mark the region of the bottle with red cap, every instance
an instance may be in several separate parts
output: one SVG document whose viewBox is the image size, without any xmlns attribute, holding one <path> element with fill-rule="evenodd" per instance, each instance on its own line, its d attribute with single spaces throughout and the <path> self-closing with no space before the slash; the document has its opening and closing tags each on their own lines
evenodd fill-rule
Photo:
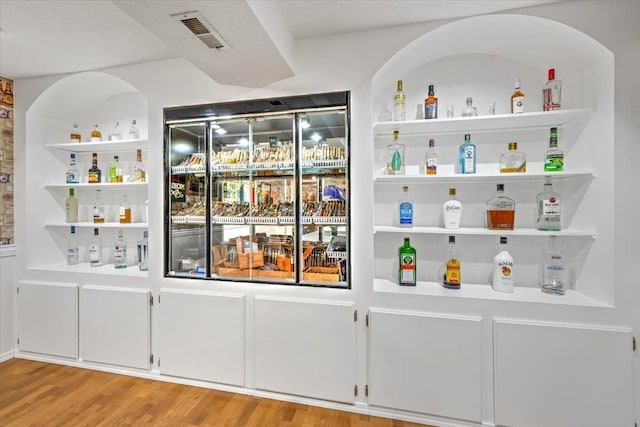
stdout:
<svg viewBox="0 0 640 427">
<path fill-rule="evenodd" d="M 555 78 L 555 68 L 548 69 L 548 81 L 544 84 L 543 89 L 543 110 L 545 111 L 560 110 L 561 104 L 561 97 L 562 81 Z"/>
</svg>

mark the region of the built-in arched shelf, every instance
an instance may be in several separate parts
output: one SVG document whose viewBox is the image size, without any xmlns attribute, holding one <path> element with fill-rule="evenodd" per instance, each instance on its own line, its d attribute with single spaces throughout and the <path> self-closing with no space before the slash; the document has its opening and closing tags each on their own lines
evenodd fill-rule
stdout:
<svg viewBox="0 0 640 427">
<path fill-rule="evenodd" d="M 108 191 L 101 191 L 100 201 L 105 211 L 107 224 L 98 226 L 102 239 L 104 266 L 98 269 L 66 267 L 66 255 L 69 227 L 54 226 L 65 222 L 65 200 L 73 184 L 65 184 L 65 173 L 69 163 L 70 152 L 76 152 L 80 184 L 75 187 L 75 195 L 79 200 L 79 224 L 88 224 L 97 189 L 88 185 L 86 177 L 93 151 L 98 154 L 98 166 L 102 171 L 103 181 L 108 181 L 108 165 L 117 154 L 124 169 L 125 181 L 136 158 L 136 150 L 141 149 L 145 159 L 148 153 L 148 113 L 147 100 L 134 86 L 118 77 L 102 72 L 86 72 L 64 77 L 45 89 L 29 107 L 26 114 L 26 152 L 27 164 L 26 201 L 26 267 L 31 270 L 67 272 L 89 272 L 102 274 L 110 268 L 119 274 L 141 277 L 135 259 L 135 242 L 143 237 L 140 228 L 146 229 L 146 215 L 147 185 L 123 185 L 119 192 L 112 183 Z M 125 193 L 132 207 L 134 226 L 122 227 L 129 247 L 128 259 L 129 269 L 115 271 L 111 262 L 111 249 L 118 227 L 118 207 Z M 81 264 L 88 263 L 88 247 L 93 231 L 92 227 L 78 226 L 77 231 Z M 91 129 L 97 123 L 102 134 L 103 143 L 89 142 Z M 73 124 L 78 124 L 82 138 L 81 143 L 71 143 L 69 137 Z M 124 141 L 109 141 L 109 136 L 117 121 Z M 132 139 L 127 135 L 134 119 L 140 136 Z"/>
<path fill-rule="evenodd" d="M 464 134 L 469 132 L 478 147 L 478 160 L 485 170 L 494 170 L 509 141 L 517 141 L 519 150 L 527 153 L 528 172 L 535 172 L 532 180 L 505 180 L 508 194 L 516 200 L 516 227 L 533 228 L 536 195 L 542 188 L 543 173 L 538 174 L 548 142 L 549 127 L 558 126 L 560 134 L 560 147 L 565 153 L 565 170 L 576 175 L 576 179 L 554 181 L 554 187 L 563 197 L 563 228 L 567 230 L 589 230 L 597 239 L 565 237 L 561 239 L 570 261 L 570 291 L 562 303 L 573 305 L 614 305 L 613 252 L 613 155 L 614 57 L 611 51 L 579 30 L 548 19 L 512 14 L 499 14 L 474 17 L 444 24 L 407 44 L 387 61 L 372 78 L 373 104 L 372 108 L 374 151 L 374 223 L 377 228 L 394 227 L 394 206 L 402 185 L 410 185 L 416 206 L 417 224 L 426 227 L 439 227 L 441 205 L 448 199 L 448 188 L 455 185 L 463 205 L 462 227 L 483 227 L 486 202 L 495 193 L 495 184 L 503 182 L 500 175 L 475 180 L 465 177 L 457 182 L 453 173 Z M 396 124 L 400 132 L 400 142 L 406 145 L 407 180 L 384 180 L 385 147 L 391 141 L 390 130 L 396 127 L 384 114 L 391 111 L 397 80 L 402 80 L 407 99 L 406 122 Z M 487 278 L 496 245 L 491 236 L 479 232 L 477 236 L 460 238 L 461 251 L 468 254 L 464 282 L 490 288 Z M 433 292 L 429 287 L 437 287 L 437 274 L 445 248 L 444 236 L 418 234 L 413 235 L 419 258 L 419 281 L 423 282 L 424 295 L 445 295 L 453 298 L 457 294 Z M 513 237 L 510 242 L 510 250 L 517 264 L 516 286 L 532 290 L 536 289 L 540 254 L 547 244 L 545 239 Z M 396 259 L 395 248 L 401 244 L 401 235 L 394 246 L 393 233 L 376 233 L 374 237 L 375 291 L 388 292 L 394 289 Z M 556 116 L 543 116 L 541 91 L 549 68 L 556 68 L 556 78 L 563 81 L 562 112 Z M 439 163 L 449 176 L 443 180 L 416 179 L 422 172 L 428 138 L 435 138 Z M 424 121 L 416 116 L 432 83 L 438 98 L 439 120 Z M 526 98 L 524 115 L 511 116 L 510 101 L 515 78 L 520 79 Z M 467 97 L 471 97 L 480 117 L 470 119 L 460 118 Z M 540 301 L 524 291 L 515 301 Z M 489 116 L 487 104 L 496 102 L 495 116 Z M 452 104 L 454 108 L 454 119 L 446 119 L 446 110 Z M 473 298 L 473 292 L 465 293 L 464 284 L 459 296 Z"/>
</svg>

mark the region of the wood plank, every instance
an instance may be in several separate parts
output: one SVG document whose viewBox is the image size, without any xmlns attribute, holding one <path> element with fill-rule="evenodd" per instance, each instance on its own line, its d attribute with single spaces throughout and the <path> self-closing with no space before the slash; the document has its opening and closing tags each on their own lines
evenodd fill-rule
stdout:
<svg viewBox="0 0 640 427">
<path fill-rule="evenodd" d="M 0 364 L 0 424 L 4 427 L 31 425 L 64 426 L 100 426 L 123 425 L 156 426 L 280 426 L 371 427 L 375 426 L 394 427 L 416 427 L 420 424 L 316 407 L 213 390 L 53 364 L 19 359 L 12 359 Z"/>
</svg>

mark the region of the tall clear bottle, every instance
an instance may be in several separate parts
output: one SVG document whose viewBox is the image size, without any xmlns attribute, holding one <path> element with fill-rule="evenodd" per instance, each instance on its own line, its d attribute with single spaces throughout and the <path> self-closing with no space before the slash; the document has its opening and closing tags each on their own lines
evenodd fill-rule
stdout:
<svg viewBox="0 0 640 427">
<path fill-rule="evenodd" d="M 514 291 L 514 261 L 507 249 L 507 237 L 500 237 L 500 251 L 494 258 L 493 282 L 492 283 L 493 289 L 499 292 L 505 292 L 510 293 Z"/>
<path fill-rule="evenodd" d="M 565 255 L 559 248 L 557 236 L 550 236 L 548 248 L 543 251 L 541 260 L 540 273 L 540 284 L 542 292 L 557 295 L 565 295 L 565 285 L 566 281 L 565 274 Z"/>
<path fill-rule="evenodd" d="M 476 174 L 476 145 L 471 142 L 470 138 L 470 134 L 465 134 L 464 139 L 464 143 L 460 145 L 459 150 L 459 173 L 464 174 Z"/>
<path fill-rule="evenodd" d="M 73 224 L 70 228 L 70 234 L 67 243 L 67 265 L 75 265 L 79 264 L 79 247 L 76 234 L 76 228 Z"/>
<path fill-rule="evenodd" d="M 139 131 L 136 125 L 136 120 L 134 119 L 128 132 L 128 138 L 132 140 L 139 139 L 140 135 L 139 136 Z"/>
<path fill-rule="evenodd" d="M 560 198 L 559 194 L 554 191 L 552 184 L 551 177 L 545 177 L 543 190 L 536 196 L 537 214 L 536 229 L 543 231 L 561 231 L 561 211 Z"/>
<path fill-rule="evenodd" d="M 398 142 L 399 136 L 399 131 L 394 129 L 393 134 L 393 142 L 387 146 L 386 157 L 387 167 L 386 169 L 387 175 L 405 175 L 405 163 L 404 159 L 405 147 L 404 145 Z"/>
<path fill-rule="evenodd" d="M 65 180 L 67 184 L 79 184 L 79 176 L 77 167 L 76 162 L 76 153 L 71 151 L 70 155 L 69 166 L 66 172 L 66 176 Z"/>
<path fill-rule="evenodd" d="M 101 204 L 100 200 L 101 190 L 97 188 L 96 193 L 95 202 L 92 209 L 92 218 L 94 223 L 105 223 L 105 213 L 104 208 Z"/>
<path fill-rule="evenodd" d="M 118 230 L 117 236 L 114 242 L 113 251 L 113 258 L 114 268 L 119 269 L 123 269 L 127 267 L 127 246 L 123 236 L 122 230 Z"/>
<path fill-rule="evenodd" d="M 461 285 L 461 264 L 457 248 L 455 244 L 456 242 L 455 236 L 449 236 L 449 244 L 446 252 L 444 265 L 443 284 L 444 288 L 456 289 L 460 289 Z"/>
<path fill-rule="evenodd" d="M 144 164 L 142 162 L 142 150 L 138 148 L 136 156 L 136 161 L 133 167 L 133 171 L 132 182 L 146 182 L 146 172 Z"/>
<path fill-rule="evenodd" d="M 542 89 L 543 95 L 543 110 L 545 111 L 560 110 L 561 106 L 561 101 L 562 81 L 555 79 L 555 68 L 548 69 L 548 81 L 544 84 Z"/>
<path fill-rule="evenodd" d="M 139 269 L 141 271 L 148 271 L 148 231 L 144 230 L 143 233 L 143 238 L 137 242 L 137 257 Z"/>
<path fill-rule="evenodd" d="M 511 113 L 515 114 L 518 113 L 525 113 L 525 94 L 521 91 L 520 80 L 521 79 L 517 78 L 514 85 L 515 87 L 514 91 L 511 97 Z"/>
<path fill-rule="evenodd" d="M 544 172 L 559 172 L 564 170 L 564 156 L 563 151 L 558 148 L 558 143 L 557 128 L 553 126 L 550 130 L 549 149 L 545 151 L 544 160 Z"/>
<path fill-rule="evenodd" d="M 398 248 L 398 259 L 399 263 L 398 276 L 398 284 L 404 286 L 415 286 L 417 281 L 417 267 L 416 263 L 417 259 L 416 249 L 411 246 L 409 237 L 405 237 L 403 246 Z"/>
<path fill-rule="evenodd" d="M 118 141 L 122 140 L 122 135 L 121 131 L 119 127 L 119 123 L 120 122 L 116 121 L 114 127 L 109 134 L 108 140 L 111 141 Z"/>
<path fill-rule="evenodd" d="M 404 227 L 412 227 L 414 224 L 414 204 L 412 199 L 410 198 L 408 186 L 403 186 L 403 192 L 400 197 L 398 201 L 398 225 Z"/>
<path fill-rule="evenodd" d="M 94 234 L 89 246 L 89 261 L 91 267 L 97 267 L 102 265 L 102 243 L 98 228 L 94 228 Z"/>
<path fill-rule="evenodd" d="M 66 223 L 78 223 L 78 200 L 75 196 L 75 192 L 73 188 L 69 188 L 69 196 L 66 198 L 65 203 Z"/>
<path fill-rule="evenodd" d="M 437 175 L 437 165 L 438 161 L 437 154 L 435 150 L 435 144 L 434 139 L 429 139 L 428 144 L 428 148 L 425 157 L 425 175 Z"/>
<path fill-rule="evenodd" d="M 403 81 L 398 79 L 397 84 L 397 90 L 394 95 L 393 104 L 394 105 L 393 118 L 394 121 L 404 121 L 406 113 L 406 95 L 403 91 Z"/>
</svg>

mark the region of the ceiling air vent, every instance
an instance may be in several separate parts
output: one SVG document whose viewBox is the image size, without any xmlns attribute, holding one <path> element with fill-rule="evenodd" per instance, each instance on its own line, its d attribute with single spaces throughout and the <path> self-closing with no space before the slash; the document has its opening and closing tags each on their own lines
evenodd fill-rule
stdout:
<svg viewBox="0 0 640 427">
<path fill-rule="evenodd" d="M 205 19 L 201 13 L 197 11 L 189 11 L 170 15 L 175 19 L 182 23 L 186 28 L 209 48 L 219 50 L 228 48 L 228 46 L 224 40 Z"/>
</svg>

